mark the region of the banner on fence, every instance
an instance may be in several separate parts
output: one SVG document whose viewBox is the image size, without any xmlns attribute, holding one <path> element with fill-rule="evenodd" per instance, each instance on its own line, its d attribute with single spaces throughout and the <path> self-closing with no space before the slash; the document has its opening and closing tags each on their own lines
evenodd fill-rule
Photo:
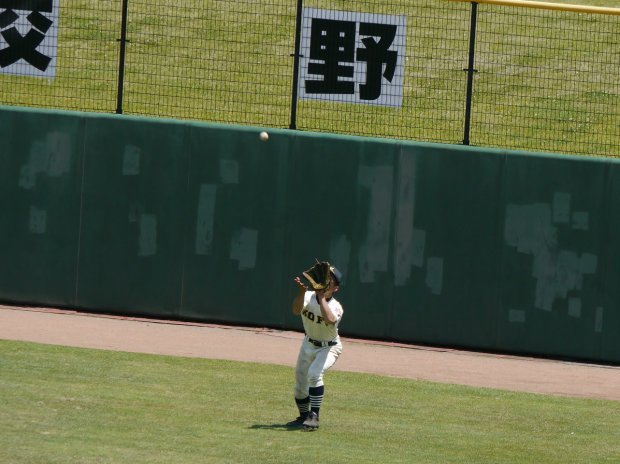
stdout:
<svg viewBox="0 0 620 464">
<path fill-rule="evenodd" d="M 404 66 L 406 42 L 406 16 L 397 16 L 308 8 L 304 8 L 302 20 L 299 94 L 300 98 L 395 107 L 402 107 L 404 78 Z"/>
<path fill-rule="evenodd" d="M 0 74 L 7 74 L 50 78 L 54 78 L 56 73 L 57 41 L 58 36 L 59 0 L 0 0 Z"/>
</svg>

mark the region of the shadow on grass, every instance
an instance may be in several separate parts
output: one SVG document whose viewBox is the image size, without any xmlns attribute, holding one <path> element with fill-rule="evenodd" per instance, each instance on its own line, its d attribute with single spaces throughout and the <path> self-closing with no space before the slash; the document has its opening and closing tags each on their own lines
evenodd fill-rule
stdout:
<svg viewBox="0 0 620 464">
<path fill-rule="evenodd" d="M 249 429 L 255 429 L 253 430 L 259 429 L 276 430 L 292 432 L 299 431 L 305 431 L 303 426 L 299 425 L 293 425 L 284 423 L 286 424 L 256 424 L 249 427 Z"/>
</svg>

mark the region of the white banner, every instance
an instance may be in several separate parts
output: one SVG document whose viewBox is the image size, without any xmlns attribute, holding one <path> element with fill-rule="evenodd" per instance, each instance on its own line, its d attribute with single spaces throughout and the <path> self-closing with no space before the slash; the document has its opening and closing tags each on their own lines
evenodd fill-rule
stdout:
<svg viewBox="0 0 620 464">
<path fill-rule="evenodd" d="M 0 0 L 0 74 L 6 74 L 52 78 L 56 76 L 56 71 L 58 40 L 59 0 Z"/>
<path fill-rule="evenodd" d="M 406 42 L 406 17 L 317 9 L 304 7 L 302 22 L 300 73 L 298 93 L 300 98 L 398 107 L 402 107 L 404 78 L 404 65 Z"/>
</svg>

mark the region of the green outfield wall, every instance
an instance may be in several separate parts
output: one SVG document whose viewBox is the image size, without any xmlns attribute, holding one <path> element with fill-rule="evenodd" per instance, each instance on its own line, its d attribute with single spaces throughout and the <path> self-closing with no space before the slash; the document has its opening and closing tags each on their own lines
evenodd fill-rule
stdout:
<svg viewBox="0 0 620 464">
<path fill-rule="evenodd" d="M 333 261 L 346 275 L 339 297 L 347 311 L 340 328 L 343 335 L 614 363 L 620 363 L 620 242 L 614 238 L 620 229 L 620 162 L 609 160 L 339 136 L 272 129 L 268 142 L 260 142 L 257 128 L 82 113 L 40 111 L 7 107 L 0 109 L 0 300 L 9 303 L 61 306 L 92 311 L 188 320 L 232 323 L 301 330 L 301 323 L 289 310 L 296 288 L 292 280 L 318 258 Z"/>
</svg>

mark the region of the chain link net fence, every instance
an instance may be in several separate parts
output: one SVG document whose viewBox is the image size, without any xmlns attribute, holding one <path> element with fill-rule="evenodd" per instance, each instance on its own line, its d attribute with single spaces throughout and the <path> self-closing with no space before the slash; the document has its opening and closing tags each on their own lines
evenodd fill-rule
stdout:
<svg viewBox="0 0 620 464">
<path fill-rule="evenodd" d="M 440 0 L 403 0 L 346 2 L 315 0 L 237 0 L 0 0 L 0 78 L 2 89 L 0 104 L 139 115 L 394 138 L 565 153 L 620 156 L 620 16 L 609 9 L 604 13 L 536 9 L 519 6 Z M 46 68 L 37 54 L 50 59 Z"/>
<path fill-rule="evenodd" d="M 173 1 L 163 0 L 130 0 L 129 17 L 124 112 L 128 113 L 280 127 L 289 125 L 293 63 L 292 53 L 295 35 L 295 3 L 278 0 L 270 2 L 226 1 L 198 2 L 194 0 Z"/>
<path fill-rule="evenodd" d="M 467 64 L 468 45 L 469 15 L 467 6 L 446 2 L 395 2 L 359 1 L 356 5 L 356 11 L 369 14 L 369 18 L 351 18 L 359 31 L 364 21 L 388 21 L 384 18 L 405 15 L 405 27 L 401 27 L 397 33 L 406 35 L 403 39 L 405 53 L 402 60 L 403 83 L 402 100 L 399 106 L 376 105 L 359 100 L 355 103 L 339 103 L 336 96 L 328 100 L 300 99 L 298 126 L 303 129 L 422 140 L 461 143 L 463 135 L 463 114 L 465 107 L 466 75 L 463 69 Z M 309 1 L 307 6 L 328 9 L 329 3 Z M 373 15 L 383 15 L 373 20 Z"/>
<path fill-rule="evenodd" d="M 473 99 L 472 139 L 476 144 L 571 153 L 584 153 L 620 156 L 620 81 L 618 77 L 620 69 L 620 16 L 519 8 L 494 5 L 480 5 L 475 59 L 476 63 L 475 89 Z"/>
<path fill-rule="evenodd" d="M 2 89 L 0 104 L 92 111 L 114 112 L 117 92 L 120 21 L 120 11 L 112 1 L 88 2 L 68 2 L 61 9 L 59 3 L 55 0 L 52 13 L 47 7 L 38 11 L 53 22 L 54 26 L 43 31 L 27 20 L 35 6 L 26 1 L 8 1 L 0 3 L 0 53 L 4 53 L 0 60 L 0 85 Z M 48 66 L 41 70 L 32 63 L 33 48 L 53 59 Z M 29 34 L 44 34 L 46 49 L 25 41 Z M 9 34 L 24 38 L 18 42 L 8 39 Z M 13 56 L 7 56 L 12 49 L 19 51 Z"/>
</svg>

